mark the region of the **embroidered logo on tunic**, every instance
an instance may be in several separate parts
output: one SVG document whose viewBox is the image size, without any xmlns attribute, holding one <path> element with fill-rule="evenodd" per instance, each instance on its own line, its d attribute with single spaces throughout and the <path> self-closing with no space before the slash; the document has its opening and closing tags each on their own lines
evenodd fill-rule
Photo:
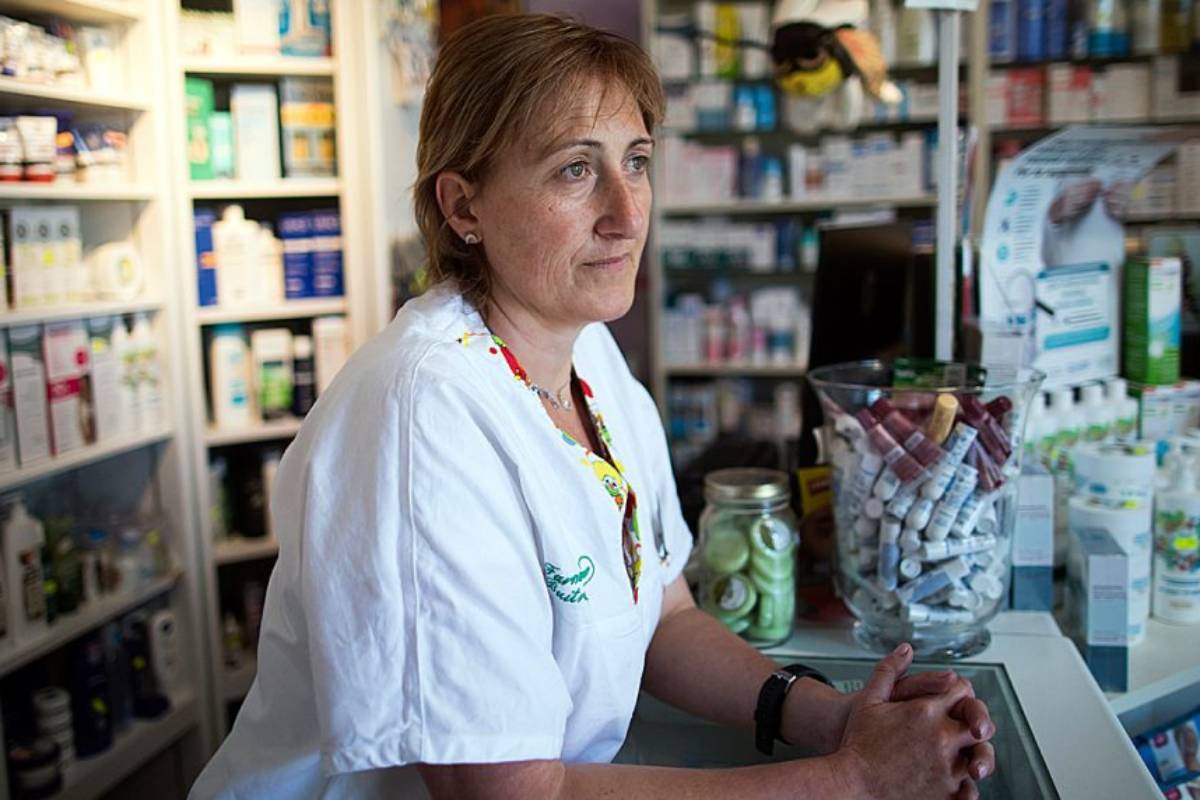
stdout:
<svg viewBox="0 0 1200 800">
<path fill-rule="evenodd" d="M 578 571 L 571 574 L 564 574 L 560 567 L 550 562 L 544 563 L 544 571 L 545 579 L 548 589 L 562 602 L 576 604 L 590 600 L 583 588 L 593 579 L 595 572 L 595 565 L 591 557 L 587 555 L 581 555 L 577 562 Z"/>
</svg>

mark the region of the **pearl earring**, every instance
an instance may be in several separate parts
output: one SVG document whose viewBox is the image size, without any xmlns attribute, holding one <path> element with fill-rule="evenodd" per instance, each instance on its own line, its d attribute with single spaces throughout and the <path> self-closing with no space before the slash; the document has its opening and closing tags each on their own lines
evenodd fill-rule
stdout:
<svg viewBox="0 0 1200 800">
<path fill-rule="evenodd" d="M 467 232 L 463 237 L 463 241 L 468 245 L 477 245 L 480 241 L 480 237 L 473 232 Z"/>
</svg>

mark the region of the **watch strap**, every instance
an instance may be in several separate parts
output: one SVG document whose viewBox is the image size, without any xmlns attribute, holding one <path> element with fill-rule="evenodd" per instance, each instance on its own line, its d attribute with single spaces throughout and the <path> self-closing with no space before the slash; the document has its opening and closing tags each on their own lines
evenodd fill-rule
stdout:
<svg viewBox="0 0 1200 800">
<path fill-rule="evenodd" d="M 782 714 L 785 699 L 792 687 L 802 678 L 811 678 L 832 687 L 830 680 L 821 672 L 802 664 L 790 664 L 774 672 L 764 681 L 759 693 L 755 714 L 755 747 L 766 756 L 772 756 L 775 740 L 784 741 L 781 736 Z"/>
</svg>

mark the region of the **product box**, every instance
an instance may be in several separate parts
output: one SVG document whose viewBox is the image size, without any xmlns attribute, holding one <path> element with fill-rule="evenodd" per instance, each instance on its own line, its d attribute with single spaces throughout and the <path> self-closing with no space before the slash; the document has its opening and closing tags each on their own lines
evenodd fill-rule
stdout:
<svg viewBox="0 0 1200 800">
<path fill-rule="evenodd" d="M 212 177 L 216 179 L 231 179 L 236 177 L 236 162 L 234 142 L 234 135 L 232 115 L 228 112 L 214 112 L 209 115 L 208 124 L 208 131 L 210 147 Z"/>
<path fill-rule="evenodd" d="M 1143 231 L 1143 251 L 1150 256 L 1166 256 L 1179 257 L 1185 266 L 1186 270 L 1182 278 L 1184 286 L 1200 286 L 1200 226 L 1171 226 L 1156 225 L 1145 227 Z M 1183 335 L 1200 332 L 1200 319 L 1191 303 L 1184 303 L 1182 307 L 1181 322 Z"/>
<path fill-rule="evenodd" d="M 280 117 L 282 132 L 284 177 L 307 176 L 331 176 L 336 173 L 335 120 L 333 84 L 325 78 L 283 78 L 280 89 L 281 95 Z"/>
<path fill-rule="evenodd" d="M 275 55 L 281 52 L 281 4 L 279 0 L 234 0 L 233 4 L 236 43 L 240 53 L 254 55 Z"/>
<path fill-rule="evenodd" d="M 1040 60 L 1046 58 L 1046 0 L 1016 0 L 1018 22 L 1017 41 L 1018 59 L 1024 61 Z"/>
<path fill-rule="evenodd" d="M 680 32 L 659 30 L 652 35 L 650 51 L 663 81 L 686 81 L 695 75 L 695 46 L 692 39 Z"/>
<path fill-rule="evenodd" d="M 197 289 L 198 305 L 202 307 L 216 305 L 218 301 L 217 268 L 212 229 L 217 217 L 213 209 L 203 208 L 196 208 L 194 212 L 194 229 L 197 275 Z"/>
<path fill-rule="evenodd" d="M 1046 38 L 1046 48 L 1045 57 L 1051 59 L 1063 59 L 1067 57 L 1069 52 L 1070 30 L 1070 6 L 1071 0 L 1046 0 L 1045 16 Z"/>
<path fill-rule="evenodd" d="M 47 386 L 40 325 L 27 325 L 8 328 L 9 352 L 14 411 L 16 422 L 18 458 L 21 466 L 26 467 L 45 461 L 50 455 L 49 425 L 47 411 Z"/>
<path fill-rule="evenodd" d="M 1029 463 L 1022 467 L 1017 494 L 1017 513 L 1014 525 L 1012 556 L 1011 608 L 1017 610 L 1051 611 L 1053 606 L 1054 516 L 1054 478 L 1040 463 Z"/>
<path fill-rule="evenodd" d="M 235 84 L 231 89 L 230 104 L 233 121 L 237 178 L 244 180 L 274 180 L 281 177 L 279 154 L 279 116 L 278 99 L 275 86 L 268 84 Z"/>
<path fill-rule="evenodd" d="M 329 0 L 275 0 L 271 3 L 277 10 L 279 49 L 284 55 L 297 56 L 328 56 L 331 52 L 331 22 L 329 6 Z"/>
<path fill-rule="evenodd" d="M 42 305 L 44 293 L 44 274 L 38 259 L 37 227 L 35 215 L 36 209 L 16 206 L 9 214 L 9 226 L 11 246 L 11 264 L 13 291 L 13 308 L 22 309 Z"/>
<path fill-rule="evenodd" d="M 1053 64 L 1047 67 L 1047 85 L 1048 91 L 1047 110 L 1048 122 L 1052 125 L 1060 125 L 1089 122 L 1092 117 L 1092 79 L 1093 73 L 1091 67 L 1067 64 Z"/>
<path fill-rule="evenodd" d="M 11 375 L 9 364 L 7 336 L 5 329 L 0 329 L 0 473 L 14 470 L 17 465 L 15 417 L 13 410 L 13 397 Z"/>
<path fill-rule="evenodd" d="M 89 318 L 86 323 L 90 355 L 90 380 L 94 426 L 94 438 L 96 442 L 106 442 L 121 436 L 129 425 L 122 407 L 121 389 L 122 369 L 121 354 L 117 353 L 113 343 L 114 316 Z"/>
<path fill-rule="evenodd" d="M 1166 385 L 1179 381 L 1179 354 L 1181 335 L 1182 268 L 1180 259 L 1172 257 L 1141 257 L 1128 260 L 1124 268 L 1124 374 L 1129 380 L 1143 384 Z"/>
<path fill-rule="evenodd" d="M 1102 690 L 1120 692 L 1127 691 L 1129 670 L 1128 623 L 1128 557 L 1109 533 L 1095 528 L 1072 531 L 1075 565 L 1070 581 L 1075 614 L 1079 624 L 1078 643 L 1090 671 Z"/>
<path fill-rule="evenodd" d="M 92 440 L 93 432 L 91 428 L 90 350 L 83 321 L 78 320 L 47 323 L 44 329 L 43 344 L 51 435 L 51 450 L 57 456 L 82 448 Z"/>
<path fill-rule="evenodd" d="M 188 151 L 189 175 L 192 180 L 205 180 L 214 178 L 212 166 L 212 151 L 210 139 L 210 119 L 214 109 L 214 85 L 212 81 L 190 76 L 185 79 L 185 105 Z"/>
<path fill-rule="evenodd" d="M 1188 380 L 1169 386 L 1145 385 L 1132 382 L 1128 384 L 1129 395 L 1137 399 L 1139 408 L 1138 419 L 1138 438 L 1157 443 L 1160 451 L 1170 438 L 1183 435 L 1200 424 L 1200 381 Z"/>
<path fill-rule="evenodd" d="M 311 211 L 312 248 L 311 275 L 313 295 L 317 297 L 335 297 L 344 295 L 342 247 L 339 210 L 335 209 Z"/>
<path fill-rule="evenodd" d="M 281 213 L 278 223 L 279 234 L 283 247 L 283 259 L 285 300 L 314 297 L 313 280 L 313 250 L 314 246 L 312 225 L 313 221 L 311 212 Z"/>
<path fill-rule="evenodd" d="M 60 205 L 46 211 L 51 214 L 51 245 L 55 250 L 54 260 L 58 265 L 65 300 L 70 303 L 82 303 L 92 299 L 92 284 L 90 274 L 83 261 L 80 216 L 80 212 L 78 206 Z"/>
<path fill-rule="evenodd" d="M 349 340 L 345 316 L 319 316 L 312 322 L 312 334 L 317 388 L 318 396 L 326 390 L 348 357 L 349 353 Z"/>
<path fill-rule="evenodd" d="M 1018 48 L 1018 0 L 992 0 L 989 11 L 990 15 L 988 30 L 989 41 L 988 45 L 990 58 L 996 62 L 1005 62 L 1014 60 L 1017 56 Z"/>
<path fill-rule="evenodd" d="M 1200 215 L 1200 141 L 1194 140 L 1180 144 L 1176 152 L 1176 186 L 1175 209 L 1182 215 Z"/>
<path fill-rule="evenodd" d="M 1143 122 L 1151 116 L 1151 96 L 1146 90 L 1151 81 L 1151 70 L 1148 64 L 1114 64 L 1097 72 L 1094 79 L 1094 121 Z"/>
<path fill-rule="evenodd" d="M 1023 68 L 1011 69 L 1007 71 L 1008 113 L 1007 123 L 1012 126 L 1021 127 L 1032 127 L 1044 124 L 1044 100 L 1045 76 L 1041 67 Z"/>
</svg>

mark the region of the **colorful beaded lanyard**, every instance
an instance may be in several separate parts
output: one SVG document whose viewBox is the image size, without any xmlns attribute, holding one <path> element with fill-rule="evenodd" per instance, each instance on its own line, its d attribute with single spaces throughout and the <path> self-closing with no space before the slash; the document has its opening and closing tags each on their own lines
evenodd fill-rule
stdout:
<svg viewBox="0 0 1200 800">
<path fill-rule="evenodd" d="M 594 395 L 590 386 L 573 372 L 587 403 L 590 416 L 596 431 L 601 452 L 596 453 L 564 431 L 560 431 L 565 442 L 583 450 L 585 454 L 582 464 L 592 470 L 619 510 L 623 511 L 622 526 L 622 552 L 625 569 L 630 582 L 634 603 L 638 602 L 639 587 L 643 564 L 641 538 L 637 512 L 637 498 L 632 486 L 624 476 L 621 466 L 612 453 L 612 438 L 601 415 L 593 404 Z M 541 397 L 543 390 L 531 381 L 526 371 L 502 339 L 494 334 L 465 332 L 457 341 L 466 347 L 473 338 L 485 337 L 490 340 L 489 353 L 502 356 L 514 377 L 536 396 Z"/>
</svg>

